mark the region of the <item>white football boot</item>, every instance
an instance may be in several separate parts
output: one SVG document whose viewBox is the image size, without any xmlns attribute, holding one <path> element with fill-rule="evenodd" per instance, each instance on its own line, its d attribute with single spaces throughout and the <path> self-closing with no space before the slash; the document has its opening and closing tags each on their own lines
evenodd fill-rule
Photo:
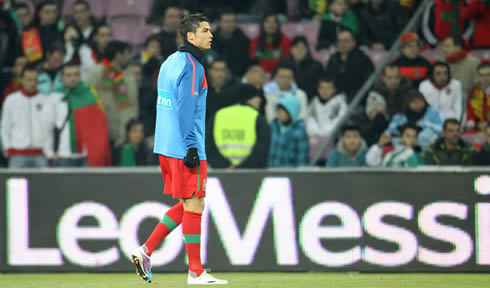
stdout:
<svg viewBox="0 0 490 288">
<path fill-rule="evenodd" d="M 219 285 L 228 284 L 227 280 L 218 279 L 209 274 L 210 270 L 207 269 L 203 271 L 203 272 L 200 276 L 196 277 L 191 274 L 196 274 L 194 273 L 189 271 L 187 284 L 190 285 Z"/>
<path fill-rule="evenodd" d="M 140 278 L 149 283 L 153 281 L 151 270 L 151 263 L 150 258 L 144 251 L 142 247 L 141 247 L 134 249 L 131 253 L 131 262 L 135 264 L 136 266 L 136 272 L 140 277 Z"/>
</svg>

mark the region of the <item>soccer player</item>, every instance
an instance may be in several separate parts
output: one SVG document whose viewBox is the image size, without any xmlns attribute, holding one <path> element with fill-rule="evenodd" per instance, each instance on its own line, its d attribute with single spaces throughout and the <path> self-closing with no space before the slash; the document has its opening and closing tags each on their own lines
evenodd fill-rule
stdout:
<svg viewBox="0 0 490 288">
<path fill-rule="evenodd" d="M 132 262 L 136 264 L 137 272 L 142 279 L 148 282 L 152 281 L 150 256 L 154 250 L 172 230 L 181 224 L 189 262 L 188 284 L 227 284 L 227 281 L 214 278 L 203 269 L 200 256 L 201 216 L 203 210 L 207 176 L 207 166 L 205 150 L 205 123 L 207 84 L 202 63 L 204 51 L 210 49 L 213 36 L 207 18 L 201 14 L 193 14 L 183 18 L 177 30 L 184 40 L 184 44 L 162 64 L 158 79 L 157 113 L 154 152 L 159 155 L 161 169 L 164 182 L 164 194 L 169 194 L 180 200 L 178 204 L 169 209 L 161 221 L 156 227 L 144 245 L 132 251 Z"/>
</svg>

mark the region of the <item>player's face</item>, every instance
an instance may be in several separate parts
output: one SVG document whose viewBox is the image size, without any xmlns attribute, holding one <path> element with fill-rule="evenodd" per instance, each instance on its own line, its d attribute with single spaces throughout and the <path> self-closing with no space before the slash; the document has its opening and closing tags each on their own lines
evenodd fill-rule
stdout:
<svg viewBox="0 0 490 288">
<path fill-rule="evenodd" d="M 211 48 L 212 41 L 213 37 L 210 26 L 208 22 L 200 22 L 200 26 L 198 28 L 195 33 L 189 32 L 188 34 L 188 38 L 189 42 L 203 51 L 208 50 Z"/>
<path fill-rule="evenodd" d="M 417 131 L 413 129 L 406 129 L 403 134 L 401 138 L 401 143 L 407 148 L 412 148 L 416 145 L 417 141 Z"/>
</svg>

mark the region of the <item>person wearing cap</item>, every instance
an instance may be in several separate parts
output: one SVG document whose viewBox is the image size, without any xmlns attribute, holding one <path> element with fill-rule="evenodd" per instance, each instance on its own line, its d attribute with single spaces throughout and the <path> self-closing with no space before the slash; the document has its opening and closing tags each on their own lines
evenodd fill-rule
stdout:
<svg viewBox="0 0 490 288">
<path fill-rule="evenodd" d="M 430 70 L 431 66 L 429 62 L 424 58 L 419 55 L 422 43 L 418 36 L 415 32 L 411 32 L 401 35 L 401 54 L 399 58 L 393 63 L 398 66 L 402 75 L 412 80 L 414 87 L 418 87 L 421 81 L 428 77 Z"/>
<path fill-rule="evenodd" d="M 392 146 L 391 143 L 391 136 L 387 133 L 381 136 L 378 143 L 372 146 L 367 153 L 366 160 L 367 165 L 371 167 L 395 167 L 399 168 L 416 167 L 424 164 L 424 159 L 419 155 L 420 149 L 417 145 L 417 137 L 422 128 L 413 123 L 408 123 L 399 127 L 400 135 L 400 144 Z"/>
<path fill-rule="evenodd" d="M 301 103 L 296 96 L 289 95 L 281 98 L 276 106 L 278 112 L 276 117 L 271 124 L 271 142 L 268 160 L 268 167 L 299 167 L 308 165 L 309 149 L 309 142 L 305 127 L 304 121 L 299 118 L 301 107 Z"/>
<path fill-rule="evenodd" d="M 206 138 L 206 151 L 209 165 L 214 168 L 265 168 L 267 165 L 267 161 L 269 149 L 270 135 L 269 127 L 264 117 L 259 114 L 262 99 L 259 90 L 248 84 L 243 84 L 238 91 L 239 103 L 231 106 L 220 109 L 216 113 L 210 120 L 207 125 Z"/>
<path fill-rule="evenodd" d="M 365 108 L 365 113 L 359 113 L 354 119 L 353 117 L 353 122 L 357 123 L 360 127 L 361 135 L 366 142 L 368 146 L 370 146 L 377 142 L 380 137 L 384 132 L 388 126 L 390 118 L 387 112 L 387 104 L 383 96 L 376 92 L 371 90 L 368 95 Z"/>
<path fill-rule="evenodd" d="M 367 146 L 364 140 L 362 139 L 359 126 L 354 124 L 348 124 L 342 128 L 342 137 L 338 143 L 336 148 L 329 154 L 326 166 L 329 167 L 361 167 L 366 166 L 366 158 Z"/>
</svg>

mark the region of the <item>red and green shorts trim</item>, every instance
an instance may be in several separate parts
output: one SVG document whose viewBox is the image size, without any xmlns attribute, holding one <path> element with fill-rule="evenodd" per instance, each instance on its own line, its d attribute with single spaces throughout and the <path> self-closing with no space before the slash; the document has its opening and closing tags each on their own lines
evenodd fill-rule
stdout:
<svg viewBox="0 0 490 288">
<path fill-rule="evenodd" d="M 164 183 L 164 194 L 172 195 L 173 198 L 183 199 L 190 198 L 195 195 L 200 198 L 205 198 L 206 194 L 207 170 L 207 161 L 204 160 L 200 161 L 200 166 L 193 168 L 189 168 L 184 165 L 182 159 L 173 158 L 161 155 L 159 154 L 160 166 Z"/>
</svg>

